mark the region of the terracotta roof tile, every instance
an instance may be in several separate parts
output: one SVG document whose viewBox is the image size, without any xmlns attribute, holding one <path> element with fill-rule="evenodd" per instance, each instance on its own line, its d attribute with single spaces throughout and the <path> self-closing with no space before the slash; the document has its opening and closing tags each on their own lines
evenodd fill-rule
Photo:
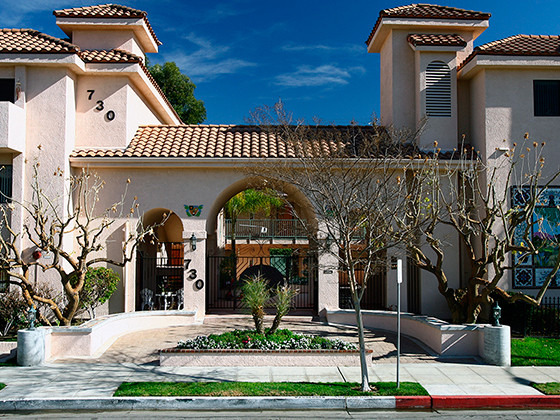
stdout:
<svg viewBox="0 0 560 420">
<path fill-rule="evenodd" d="M 64 40 L 30 29 L 0 29 L 0 53 L 76 53 L 80 48 Z"/>
<path fill-rule="evenodd" d="M 142 18 L 146 24 L 149 31 L 158 45 L 162 45 L 156 36 L 147 18 L 147 12 L 125 6 L 114 4 L 102 4 L 104 5 L 99 5 L 75 8 L 56 10 L 52 13 L 57 17 L 78 17 L 101 18 Z"/>
<path fill-rule="evenodd" d="M 77 149 L 72 153 L 72 157 L 122 157 L 165 158 L 173 157 L 184 158 L 291 158 L 296 157 L 296 151 L 273 130 L 268 130 L 258 126 L 240 125 L 181 125 L 173 126 L 159 125 L 157 126 L 141 126 L 136 133 L 130 144 L 125 149 Z M 309 143 L 308 147 L 297 152 L 306 155 L 314 150 L 321 150 L 325 152 L 333 152 L 341 146 L 336 140 L 337 133 L 343 136 L 345 131 L 352 130 L 359 130 L 364 133 L 375 135 L 376 131 L 372 126 L 357 127 L 353 126 L 321 126 L 313 128 L 313 141 Z"/>
<path fill-rule="evenodd" d="M 412 45 L 417 46 L 454 46 L 465 47 L 467 44 L 465 40 L 460 36 L 456 34 L 410 34 L 407 38 L 408 42 Z"/>
<path fill-rule="evenodd" d="M 366 46 L 370 43 L 381 23 L 382 17 L 414 18 L 427 19 L 441 19 L 464 20 L 487 20 L 491 17 L 491 13 L 487 13 L 451 7 L 427 4 L 412 4 L 404 6 L 389 9 L 381 10 L 375 25 L 366 42 Z"/>
<path fill-rule="evenodd" d="M 116 49 L 112 50 L 84 50 L 79 53 L 84 62 L 93 63 L 125 63 L 129 62 L 134 63 L 141 63 L 142 59 L 140 57 L 125 51 Z"/>
<path fill-rule="evenodd" d="M 544 35 L 517 35 L 495 41 L 476 47 L 473 52 L 459 67 L 460 70 L 477 55 L 497 55 L 520 56 L 560 56 L 560 36 Z"/>
</svg>

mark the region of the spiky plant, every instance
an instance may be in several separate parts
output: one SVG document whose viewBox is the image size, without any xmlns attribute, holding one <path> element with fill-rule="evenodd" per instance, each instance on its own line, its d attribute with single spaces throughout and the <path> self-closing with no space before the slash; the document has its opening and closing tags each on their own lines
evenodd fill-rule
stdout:
<svg viewBox="0 0 560 420">
<path fill-rule="evenodd" d="M 260 276 L 254 276 L 246 279 L 242 287 L 242 302 L 245 307 L 250 310 L 252 316 L 254 321 L 257 333 L 264 334 L 264 316 L 265 314 L 264 309 L 266 304 L 270 298 L 270 292 L 265 278 L 259 275 Z"/>
<path fill-rule="evenodd" d="M 271 327 L 267 333 L 267 335 L 274 334 L 277 330 L 283 317 L 289 312 L 292 303 L 292 299 L 299 293 L 299 289 L 295 289 L 289 286 L 278 286 L 276 289 L 276 314 Z"/>
</svg>

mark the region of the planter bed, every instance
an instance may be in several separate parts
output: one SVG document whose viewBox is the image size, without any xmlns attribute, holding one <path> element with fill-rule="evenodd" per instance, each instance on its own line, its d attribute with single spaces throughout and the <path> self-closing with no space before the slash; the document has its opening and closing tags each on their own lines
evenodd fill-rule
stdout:
<svg viewBox="0 0 560 420">
<path fill-rule="evenodd" d="M 218 366 L 222 367 L 231 366 L 359 366 L 360 355 L 359 350 L 332 350 L 318 349 L 300 350 L 268 350 L 246 349 L 218 349 L 200 350 L 172 348 L 160 350 L 160 366 Z M 366 350 L 367 356 L 370 361 L 372 350 Z"/>
</svg>

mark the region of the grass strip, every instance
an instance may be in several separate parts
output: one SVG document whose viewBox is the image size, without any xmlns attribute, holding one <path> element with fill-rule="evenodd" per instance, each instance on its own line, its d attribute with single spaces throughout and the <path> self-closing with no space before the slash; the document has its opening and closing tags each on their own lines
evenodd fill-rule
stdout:
<svg viewBox="0 0 560 420">
<path fill-rule="evenodd" d="M 560 395 L 560 383 L 556 382 L 550 382 L 546 383 L 533 383 L 531 384 L 533 387 L 546 395 Z"/>
<path fill-rule="evenodd" d="M 513 366 L 560 366 L 560 339 L 554 339 L 535 337 L 529 337 L 521 339 L 511 339 L 511 362 Z"/>
<path fill-rule="evenodd" d="M 359 383 L 341 383 L 335 382 L 331 383 L 283 382 L 208 382 L 123 382 L 114 394 L 115 397 L 162 396 L 281 396 L 409 396 L 425 396 L 430 394 L 419 384 L 411 382 L 402 382 L 397 390 L 396 382 L 379 382 L 369 384 L 376 391 L 370 392 L 361 392 Z"/>
</svg>

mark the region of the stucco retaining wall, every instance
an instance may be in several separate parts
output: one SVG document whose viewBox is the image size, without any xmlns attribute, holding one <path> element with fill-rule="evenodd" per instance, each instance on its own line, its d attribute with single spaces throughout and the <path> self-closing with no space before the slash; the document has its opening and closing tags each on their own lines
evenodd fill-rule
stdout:
<svg viewBox="0 0 560 420">
<path fill-rule="evenodd" d="M 160 351 L 160 366 L 167 366 L 358 366 L 360 362 L 359 351 L 355 350 L 255 350 L 251 349 L 241 350 L 195 350 L 174 348 Z M 367 359 L 371 362 L 371 350 L 367 350 Z"/>
<path fill-rule="evenodd" d="M 432 317 L 415 315 L 408 313 L 401 313 L 401 333 L 414 338 L 426 345 L 437 354 L 447 356 L 484 356 L 484 331 L 485 325 L 481 324 L 455 325 Z M 396 332 L 397 328 L 397 312 L 364 310 L 362 312 L 364 326 L 368 328 Z M 351 310 L 335 310 L 326 312 L 328 322 L 333 324 L 356 325 L 355 312 Z"/>
<path fill-rule="evenodd" d="M 0 341 L 0 355 L 3 355 L 10 354 L 13 349 L 17 348 L 17 342 L 15 341 L 3 341 L 5 342 Z"/>
<path fill-rule="evenodd" d="M 195 324 L 200 322 L 196 320 L 196 311 L 145 311 L 119 314 L 98 318 L 76 327 L 45 327 L 45 357 L 47 361 L 63 357 L 85 357 L 100 354 L 106 350 L 120 336 L 137 331 Z"/>
</svg>

